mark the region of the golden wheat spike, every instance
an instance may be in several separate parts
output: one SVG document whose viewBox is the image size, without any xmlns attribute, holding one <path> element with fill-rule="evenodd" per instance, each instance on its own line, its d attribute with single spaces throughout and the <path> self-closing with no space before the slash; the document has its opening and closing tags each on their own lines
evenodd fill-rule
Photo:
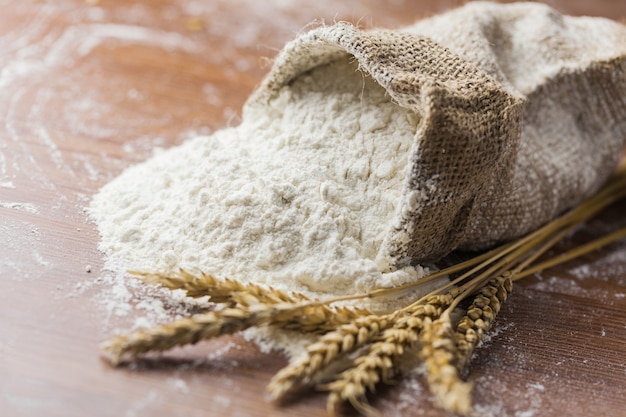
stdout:
<svg viewBox="0 0 626 417">
<path fill-rule="evenodd" d="M 470 360 L 474 349 L 487 332 L 500 310 L 502 305 L 506 300 L 512 289 L 512 281 L 507 278 L 499 277 L 493 279 L 476 294 L 465 314 L 457 323 L 454 337 L 456 342 L 457 348 L 455 355 L 456 364 L 458 371 L 462 373 L 465 369 Z"/>
<path fill-rule="evenodd" d="M 252 283 L 243 283 L 227 278 L 219 279 L 210 274 L 203 273 L 193 274 L 186 270 L 180 269 L 169 273 L 137 271 L 128 271 L 139 279 L 148 284 L 161 286 L 173 290 L 184 290 L 188 296 L 193 298 L 208 296 L 214 303 L 239 303 L 245 305 L 252 303 L 264 303 L 268 304 L 291 303 L 309 301 L 309 298 L 302 294 L 295 292 L 288 294 L 282 291 L 269 287 L 265 287 Z"/>
<path fill-rule="evenodd" d="M 420 337 L 421 350 L 420 355 L 426 365 L 428 386 L 439 406 L 450 412 L 463 415 L 470 415 L 472 411 L 471 394 L 471 384 L 462 381 L 455 365 L 456 351 L 456 345 L 449 315 L 447 313 L 435 320 L 425 319 L 423 330 Z"/>
<path fill-rule="evenodd" d="M 398 313 L 390 314 L 391 325 L 387 328 L 367 346 L 362 354 L 355 359 L 351 367 L 338 374 L 332 382 L 317 387 L 330 392 L 327 401 L 327 409 L 334 414 L 342 403 L 349 402 L 356 410 L 365 415 L 372 416 L 376 414 L 374 409 L 367 402 L 366 395 L 367 391 L 374 392 L 376 386 L 379 382 L 390 383 L 403 356 L 414 347 L 419 338 L 425 318 L 438 318 L 447 306 L 452 302 L 453 298 L 447 295 L 429 296 L 424 304 L 414 304 Z"/>
<path fill-rule="evenodd" d="M 252 326 L 263 324 L 271 318 L 271 310 L 266 309 L 253 312 L 237 308 L 218 311 L 213 311 L 188 318 L 183 318 L 170 323 L 148 329 L 144 329 L 125 335 L 114 336 L 99 346 L 104 356 L 111 364 L 116 365 L 126 358 L 131 358 L 143 353 L 157 351 L 164 351 L 176 346 L 194 344 L 201 340 L 236 332 Z"/>
<path fill-rule="evenodd" d="M 322 336 L 314 343 L 307 347 L 306 352 L 301 356 L 295 359 L 273 377 L 268 387 L 272 399 L 276 400 L 280 398 L 291 389 L 302 384 L 310 383 L 321 370 L 339 357 L 364 345 L 389 325 L 389 316 L 379 316 L 371 314 L 366 316 L 357 318 L 352 322 L 342 325 L 335 330 Z"/>
</svg>

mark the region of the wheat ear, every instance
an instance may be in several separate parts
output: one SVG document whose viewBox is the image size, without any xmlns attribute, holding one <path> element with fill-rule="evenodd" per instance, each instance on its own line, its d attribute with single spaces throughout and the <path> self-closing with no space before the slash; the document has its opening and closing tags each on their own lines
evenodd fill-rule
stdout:
<svg viewBox="0 0 626 417">
<path fill-rule="evenodd" d="M 251 283 L 244 284 L 232 279 L 219 279 L 210 274 L 202 273 L 195 275 L 184 269 L 180 269 L 176 271 L 167 273 L 136 271 L 128 271 L 139 279 L 148 284 L 161 286 L 173 290 L 184 290 L 187 296 L 195 298 L 209 296 L 211 301 L 217 303 L 236 303 L 244 305 L 263 303 L 268 304 L 293 303 L 310 300 L 305 295 L 295 292 L 288 293 L 269 287 L 264 287 Z M 250 297 L 241 296 L 245 294 Z"/>
<path fill-rule="evenodd" d="M 500 310 L 502 305 L 506 300 L 512 289 L 512 282 L 510 278 L 499 277 L 492 280 L 480 290 L 474 297 L 466 313 L 457 323 L 454 337 L 456 342 L 456 365 L 459 372 L 463 373 L 467 366 L 474 350 L 479 341 L 484 337 Z"/>
<path fill-rule="evenodd" d="M 389 325 L 389 316 L 379 316 L 370 314 L 343 325 L 319 338 L 318 340 L 307 347 L 303 355 L 295 359 L 275 375 L 268 386 L 271 398 L 275 400 L 280 398 L 290 390 L 300 385 L 310 383 L 320 371 L 341 356 L 364 345 Z"/>
<path fill-rule="evenodd" d="M 160 273 L 129 271 L 147 284 L 159 285 L 172 290 L 182 289 L 191 297 L 209 296 L 211 301 L 230 305 L 232 307 L 238 306 L 243 307 L 284 304 L 303 305 L 308 303 L 307 307 L 302 307 L 302 314 L 298 317 L 294 316 L 290 321 L 281 324 L 286 329 L 309 333 L 324 333 L 335 329 L 360 317 L 372 314 L 368 309 L 350 306 L 343 306 L 331 307 L 325 302 L 318 302 L 296 292 L 287 293 L 270 287 L 266 288 L 252 283 L 241 283 L 235 280 L 227 279 L 218 279 L 209 274 L 202 273 L 198 275 L 192 274 L 185 270 L 181 269 L 171 273 Z"/>
<path fill-rule="evenodd" d="M 106 359 L 115 366 L 128 357 L 134 357 L 140 354 L 152 351 L 164 351 L 180 345 L 194 344 L 202 340 L 226 334 L 230 334 L 252 326 L 263 324 L 269 321 L 276 312 L 271 309 L 262 309 L 254 312 L 238 308 L 228 308 L 218 311 L 213 311 L 188 318 L 182 318 L 171 323 L 147 329 L 143 329 L 126 335 L 114 336 L 102 344 L 100 348 Z"/>
<path fill-rule="evenodd" d="M 468 415 L 472 413 L 471 392 L 471 384 L 462 381 L 455 365 L 457 347 L 455 341 L 448 309 L 442 316 L 435 320 L 425 319 L 420 339 L 421 349 L 420 356 L 426 365 L 427 377 L 429 388 L 439 406 L 448 411 L 463 415 Z"/>
<path fill-rule="evenodd" d="M 335 414 L 342 403 L 348 401 L 357 411 L 370 417 L 378 414 L 367 402 L 366 395 L 368 391 L 373 392 L 379 382 L 390 383 L 398 367 L 398 363 L 406 352 L 413 348 L 418 339 L 423 326 L 424 319 L 439 316 L 454 298 L 449 294 L 428 296 L 424 303 L 417 302 L 394 314 L 392 325 L 386 329 L 367 346 L 366 351 L 355 359 L 352 366 L 336 376 L 335 380 L 318 388 L 329 391 L 327 403 L 327 409 L 330 414 Z"/>
</svg>

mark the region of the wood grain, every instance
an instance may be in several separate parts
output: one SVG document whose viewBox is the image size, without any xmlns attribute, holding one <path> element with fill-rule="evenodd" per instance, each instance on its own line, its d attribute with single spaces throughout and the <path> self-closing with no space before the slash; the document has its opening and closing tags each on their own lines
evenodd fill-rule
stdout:
<svg viewBox="0 0 626 417">
<path fill-rule="evenodd" d="M 266 57 L 270 57 L 307 24 L 316 19 L 359 21 L 367 26 L 396 27 L 455 6 L 457 1 L 282 1 L 104 0 L 0 1 L 0 242 L 0 415 L 5 416 L 324 416 L 324 396 L 312 392 L 281 408 L 266 402 L 264 388 L 272 374 L 286 363 L 280 355 L 264 353 L 239 337 L 228 337 L 177 350 L 159 358 L 150 357 L 129 368 L 112 369 L 99 359 L 97 346 L 109 333 L 132 326 L 136 313 L 131 309 L 121 316 L 111 315 L 103 303 L 113 286 L 102 271 L 103 255 L 97 251 L 98 233 L 83 211 L 93 194 L 125 168 L 149 157 L 155 147 L 171 147 L 191 136 L 238 123 L 242 104 L 267 71 Z M 480 416 L 620 416 L 626 407 L 626 244 L 619 243 L 556 269 L 544 272 L 518 285 L 496 323 L 489 341 L 479 349 L 471 371 Z M 387 416 L 440 416 L 419 377 L 410 376 L 396 386 L 384 390 L 374 403 Z M 626 3 L 619 1 L 561 1 L 549 2 L 563 12 L 625 19 Z M 624 203 L 604 213 L 562 245 L 561 249 L 623 224 Z"/>
</svg>

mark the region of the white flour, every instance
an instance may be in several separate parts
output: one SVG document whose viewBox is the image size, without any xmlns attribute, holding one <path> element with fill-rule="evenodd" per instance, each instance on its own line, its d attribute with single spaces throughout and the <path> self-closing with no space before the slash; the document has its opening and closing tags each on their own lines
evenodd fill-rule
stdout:
<svg viewBox="0 0 626 417">
<path fill-rule="evenodd" d="M 376 260 L 384 236 L 392 220 L 405 178 L 409 152 L 418 123 L 417 116 L 391 102 L 383 89 L 361 73 L 346 58 L 302 76 L 280 94 L 265 110 L 246 110 L 240 126 L 190 140 L 179 147 L 160 152 L 147 162 L 130 168 L 98 193 L 91 202 L 90 213 L 98 224 L 101 235 L 100 249 L 108 255 L 109 265 L 117 265 L 127 269 L 170 270 L 180 267 L 225 277 L 271 285 L 284 290 L 297 290 L 316 297 L 349 294 L 411 281 L 424 274 L 420 267 L 383 274 Z"/>
</svg>

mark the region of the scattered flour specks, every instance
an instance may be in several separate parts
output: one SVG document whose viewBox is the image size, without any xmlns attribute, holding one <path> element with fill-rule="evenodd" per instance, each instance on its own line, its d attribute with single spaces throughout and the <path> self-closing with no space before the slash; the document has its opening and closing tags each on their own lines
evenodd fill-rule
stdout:
<svg viewBox="0 0 626 417">
<path fill-rule="evenodd" d="M 213 361 L 217 359 L 221 358 L 227 353 L 233 349 L 237 349 L 239 347 L 233 342 L 228 342 L 218 350 L 211 352 L 207 357 L 208 361 Z"/>
<path fill-rule="evenodd" d="M 186 382 L 182 379 L 178 378 L 167 378 L 166 382 L 169 387 L 170 387 L 178 393 L 183 394 L 188 394 L 190 391 L 189 387 Z"/>
<path fill-rule="evenodd" d="M 0 201 L 0 207 L 4 208 L 17 210 L 26 212 L 32 214 L 38 214 L 39 212 L 38 207 L 31 203 L 20 202 Z"/>
<path fill-rule="evenodd" d="M 146 414 L 147 411 L 159 406 L 162 402 L 162 398 L 158 394 L 157 390 L 151 389 L 142 397 L 133 402 L 129 408 L 126 411 L 124 415 L 126 417 L 138 417 Z"/>
</svg>

